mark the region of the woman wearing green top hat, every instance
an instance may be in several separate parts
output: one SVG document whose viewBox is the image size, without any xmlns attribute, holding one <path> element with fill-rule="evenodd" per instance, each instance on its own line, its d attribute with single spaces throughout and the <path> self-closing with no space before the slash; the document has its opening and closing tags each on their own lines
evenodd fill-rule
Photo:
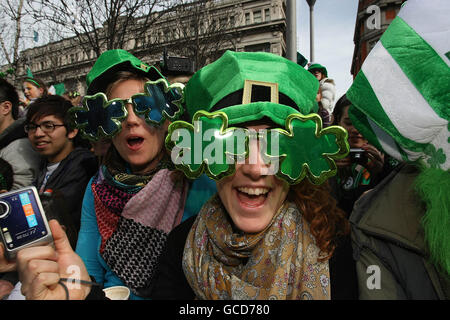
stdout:
<svg viewBox="0 0 450 320">
<path fill-rule="evenodd" d="M 83 201 L 81 224 L 76 251 L 92 277 L 104 287 L 125 286 L 131 290 L 130 300 L 144 298 L 159 256 L 164 247 L 168 232 L 183 220 L 195 213 L 215 190 L 200 181 L 190 182 L 181 174 L 174 171 L 163 143 L 169 122 L 183 112 L 178 103 L 183 89 L 182 85 L 170 85 L 153 66 L 148 66 L 126 51 L 120 49 L 107 51 L 100 56 L 87 76 L 88 89 L 82 106 L 72 108 L 73 121 L 86 138 L 94 141 L 106 138 L 111 139 L 112 143 L 98 172 L 89 182 Z M 34 297 L 25 278 L 23 289 L 28 298 Z M 37 255 L 45 248 L 33 248 L 29 253 L 25 252 L 20 256 Z M 54 242 L 58 242 L 57 230 Z M 32 271 L 25 276 L 33 276 Z"/>
<path fill-rule="evenodd" d="M 330 196 L 325 181 L 337 171 L 334 160 L 345 156 L 348 151 L 345 130 L 340 127 L 322 128 L 315 100 L 319 83 L 303 68 L 281 57 L 265 53 L 240 53 L 227 51 L 220 59 L 196 73 L 187 85 L 184 98 L 189 118 L 193 119 L 193 124 L 176 120 L 170 127 L 166 141 L 174 164 L 190 178 L 195 178 L 204 173 L 217 182 L 218 194 L 206 202 L 197 218 L 189 218 L 172 232 L 152 285 L 147 288 L 154 298 L 251 299 L 324 299 L 354 296 L 354 267 L 346 238 L 349 227 L 343 213 Z M 51 221 L 58 257 L 57 264 L 39 264 L 39 271 L 47 270 L 50 274 L 42 277 L 28 267 L 33 258 L 19 253 L 19 264 L 26 279 L 26 292 L 30 298 L 64 298 L 62 286 L 53 286 L 59 278 L 67 275 L 58 272 L 70 265 L 79 265 L 81 281 L 89 281 L 89 274 L 76 254 L 67 250 L 65 236 L 58 226 Z M 91 290 L 96 286 L 83 285 L 69 291 L 69 298 L 101 297 L 101 290 Z"/>
<path fill-rule="evenodd" d="M 197 72 L 188 83 L 185 89 L 186 110 L 193 124 L 178 120 L 170 125 L 166 144 L 172 151 L 172 159 L 178 168 L 192 179 L 203 172 L 216 181 L 218 194 L 206 203 L 196 218 L 192 218 L 171 231 L 166 249 L 162 256 L 153 286 L 152 297 L 158 299 L 333 299 L 356 298 L 356 276 L 348 234 L 349 225 L 343 214 L 329 194 L 326 179 L 336 173 L 335 160 L 344 157 L 348 151 L 345 129 L 336 126 L 323 129 L 315 101 L 319 84 L 312 75 L 296 64 L 281 57 L 265 53 L 248 53 L 226 52 L 220 59 Z M 215 138 L 200 144 L 193 141 L 199 133 Z M 190 144 L 185 142 L 189 131 L 194 136 Z M 203 155 L 199 162 L 195 158 L 197 154 Z M 220 158 L 233 161 L 215 161 Z"/>
</svg>

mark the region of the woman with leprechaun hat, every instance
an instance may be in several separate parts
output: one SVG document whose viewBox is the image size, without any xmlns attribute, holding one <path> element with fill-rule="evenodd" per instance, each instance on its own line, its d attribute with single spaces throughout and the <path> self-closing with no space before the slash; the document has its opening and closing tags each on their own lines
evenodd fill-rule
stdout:
<svg viewBox="0 0 450 320">
<path fill-rule="evenodd" d="M 117 49 L 104 52 L 97 60 L 87 77 L 88 90 L 82 105 L 71 109 L 74 124 L 85 137 L 93 141 L 106 138 L 111 139 L 112 143 L 98 172 L 89 183 L 84 196 L 80 230 L 76 249 L 76 253 L 64 246 L 66 237 L 57 223 L 51 222 L 55 244 L 62 243 L 62 248 L 56 244 L 58 256 L 63 257 L 68 255 L 72 258 L 53 261 L 64 272 L 57 277 L 65 278 L 74 277 L 70 273 L 74 265 L 79 265 L 82 282 L 76 289 L 53 277 L 59 285 L 49 285 L 49 290 L 35 291 L 31 280 L 39 276 L 31 270 L 24 272 L 22 291 L 29 299 L 77 299 L 94 285 L 89 276 L 95 278 L 96 284 L 106 288 L 125 285 L 131 292 L 130 299 L 141 299 L 147 296 L 146 291 L 152 278 L 160 253 L 164 247 L 169 231 L 183 220 L 194 214 L 216 189 L 206 184 L 197 189 L 196 182 L 188 181 L 180 172 L 175 172 L 164 146 L 164 140 L 169 122 L 179 116 L 183 110 L 179 103 L 182 96 L 183 84 L 169 84 L 155 68 L 144 63 L 125 50 Z M 56 253 L 50 248 L 34 247 L 19 254 L 19 270 L 29 265 L 26 261 L 32 260 L 37 257 L 43 261 Z M 36 262 L 40 267 L 45 268 L 45 263 Z"/>
<path fill-rule="evenodd" d="M 221 58 L 194 74 L 185 89 L 185 108 L 192 122 L 176 121 L 170 125 L 166 142 L 175 166 L 192 179 L 204 172 L 216 181 L 218 193 L 204 205 L 197 217 L 190 218 L 171 232 L 166 249 L 161 258 L 152 293 L 154 299 L 339 299 L 356 297 L 355 271 L 348 237 L 349 225 L 343 214 L 330 194 L 325 180 L 336 173 L 335 160 L 344 157 L 349 151 L 344 128 L 334 126 L 323 129 L 315 100 L 319 84 L 312 75 L 296 64 L 284 58 L 268 53 L 227 52 Z"/>
</svg>

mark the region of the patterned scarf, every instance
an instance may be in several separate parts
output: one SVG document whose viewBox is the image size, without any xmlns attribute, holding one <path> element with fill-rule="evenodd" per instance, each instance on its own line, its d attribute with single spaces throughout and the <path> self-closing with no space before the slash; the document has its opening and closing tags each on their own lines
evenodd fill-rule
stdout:
<svg viewBox="0 0 450 320">
<path fill-rule="evenodd" d="M 156 169 L 144 175 L 135 175 L 126 173 L 125 163 L 114 150 L 99 172 L 92 185 L 96 215 L 101 239 L 100 254 L 110 268 L 131 290 L 135 295 L 142 295 L 145 289 L 150 283 L 159 257 L 166 243 L 167 235 L 181 220 L 187 194 L 188 184 L 185 179 L 175 178 L 174 172 L 169 170 L 166 157 L 161 161 Z"/>
<path fill-rule="evenodd" d="M 320 248 L 316 246 L 314 237 L 310 233 L 309 226 L 293 202 L 287 201 L 275 215 L 266 229 L 256 234 L 240 234 L 233 232 L 229 217 L 217 194 L 204 205 L 192 227 L 185 244 L 183 260 L 183 269 L 187 279 L 199 299 L 261 300 L 272 299 L 284 300 L 291 299 L 330 299 L 329 266 L 328 261 L 318 262 Z"/>
</svg>

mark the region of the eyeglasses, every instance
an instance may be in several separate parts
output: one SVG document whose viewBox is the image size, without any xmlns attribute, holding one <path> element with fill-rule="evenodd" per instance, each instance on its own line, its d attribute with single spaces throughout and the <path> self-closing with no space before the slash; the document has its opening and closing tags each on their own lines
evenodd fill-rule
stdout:
<svg viewBox="0 0 450 320">
<path fill-rule="evenodd" d="M 40 124 L 37 124 L 31 123 L 24 126 L 25 133 L 34 132 L 36 131 L 38 127 L 45 133 L 50 133 L 54 131 L 56 127 L 65 126 L 67 125 L 63 124 L 55 124 L 52 122 L 44 122 Z"/>
<path fill-rule="evenodd" d="M 84 96 L 82 107 L 73 107 L 69 112 L 76 127 L 81 130 L 82 134 L 90 140 L 97 140 L 102 137 L 111 137 L 121 130 L 121 124 L 128 116 L 126 105 L 131 104 L 136 115 L 145 119 L 148 124 L 158 127 L 167 119 L 173 120 L 180 115 L 183 109 L 180 104 L 183 92 L 183 85 L 179 84 L 175 84 L 169 85 L 165 79 L 157 79 L 159 80 L 146 82 L 144 86 L 144 92 L 136 94 L 125 100 L 119 99 L 108 100 L 105 94 L 100 92 L 91 96 Z"/>
</svg>

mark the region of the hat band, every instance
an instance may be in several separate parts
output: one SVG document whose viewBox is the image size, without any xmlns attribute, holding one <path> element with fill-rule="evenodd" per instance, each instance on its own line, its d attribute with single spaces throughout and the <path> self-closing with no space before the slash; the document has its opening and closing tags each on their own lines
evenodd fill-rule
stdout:
<svg viewBox="0 0 450 320">
<path fill-rule="evenodd" d="M 244 91 L 245 90 L 241 89 L 231 93 L 220 100 L 208 111 L 213 112 L 218 111 L 226 107 L 243 104 L 242 103 Z M 271 102 L 271 88 L 264 86 L 253 85 L 251 91 L 251 96 L 250 103 L 259 102 Z M 278 103 L 284 105 L 289 106 L 300 112 L 299 108 L 295 102 L 285 94 L 278 92 Z"/>
</svg>

